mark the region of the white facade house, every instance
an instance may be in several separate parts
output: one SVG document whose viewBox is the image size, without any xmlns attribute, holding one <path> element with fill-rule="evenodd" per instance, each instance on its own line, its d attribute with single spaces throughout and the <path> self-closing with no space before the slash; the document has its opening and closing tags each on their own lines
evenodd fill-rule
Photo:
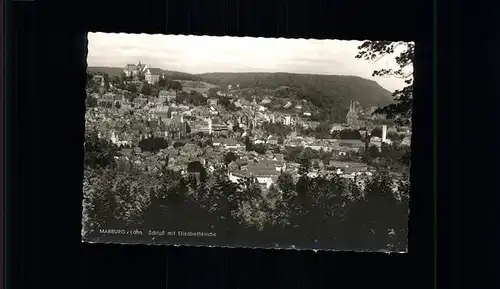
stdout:
<svg viewBox="0 0 500 289">
<path fill-rule="evenodd" d="M 264 176 L 262 177 L 257 177 L 257 182 L 261 185 L 265 185 L 266 188 L 269 189 L 273 183 L 273 181 L 271 177 Z"/>
<path fill-rule="evenodd" d="M 234 183 L 237 183 L 244 178 L 244 175 L 236 173 L 231 172 L 230 174 L 229 172 L 229 180 Z"/>
</svg>

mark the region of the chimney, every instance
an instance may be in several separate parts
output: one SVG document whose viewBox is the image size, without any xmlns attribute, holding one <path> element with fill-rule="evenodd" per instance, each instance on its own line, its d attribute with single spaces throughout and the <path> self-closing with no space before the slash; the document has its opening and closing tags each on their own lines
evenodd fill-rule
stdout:
<svg viewBox="0 0 500 289">
<path fill-rule="evenodd" d="M 387 127 L 388 126 L 384 125 L 382 127 L 382 142 L 386 142 L 387 131 Z"/>
</svg>

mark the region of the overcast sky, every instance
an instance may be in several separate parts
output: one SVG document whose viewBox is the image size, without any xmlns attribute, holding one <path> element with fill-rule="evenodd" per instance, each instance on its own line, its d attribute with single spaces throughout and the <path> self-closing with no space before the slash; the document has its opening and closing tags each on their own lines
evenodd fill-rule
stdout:
<svg viewBox="0 0 500 289">
<path fill-rule="evenodd" d="M 401 88 L 405 86 L 403 80 L 392 77 L 371 77 L 373 69 L 390 68 L 398 68 L 394 59 L 396 55 L 389 55 L 373 64 L 365 60 L 355 58 L 361 41 L 298 39 L 269 38 L 229 37 L 170 35 L 160 35 L 113 33 L 88 33 L 88 56 L 87 61 L 89 66 L 100 66 L 123 67 L 127 64 L 136 64 L 139 60 L 144 64 L 163 69 L 190 73 L 221 72 L 281 72 L 323 74 L 344 75 L 353 75 L 374 80 L 390 91 Z"/>
</svg>

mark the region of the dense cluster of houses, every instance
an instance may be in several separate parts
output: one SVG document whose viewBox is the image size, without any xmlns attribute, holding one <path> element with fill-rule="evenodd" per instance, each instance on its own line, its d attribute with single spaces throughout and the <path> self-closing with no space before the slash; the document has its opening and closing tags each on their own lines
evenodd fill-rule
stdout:
<svg viewBox="0 0 500 289">
<path fill-rule="evenodd" d="M 98 99 L 98 107 L 88 109 L 86 116 L 86 127 L 97 129 L 99 137 L 105 138 L 121 147 L 122 159 L 132 162 L 148 171 L 161 169 L 165 165 L 172 169 L 186 173 L 188 164 L 198 160 L 209 172 L 221 167 L 226 167 L 230 181 L 236 182 L 250 176 L 256 178 L 263 188 L 268 188 L 275 183 L 281 173 L 286 172 L 297 178 L 299 164 L 285 161 L 284 155 L 270 150 L 262 154 L 246 150 L 242 139 L 247 136 L 253 144 L 264 144 L 274 147 L 298 147 L 309 148 L 316 151 L 329 152 L 334 156 L 343 156 L 361 151 L 367 144 L 359 139 L 320 139 L 298 136 L 295 132 L 283 138 L 266 133 L 262 128 L 262 123 L 278 123 L 291 127 L 316 128 L 321 124 L 298 114 L 267 110 L 264 105 L 270 101 L 270 97 L 265 97 L 259 102 L 250 102 L 229 92 L 217 92 L 230 97 L 239 110 L 230 112 L 220 105 L 218 98 L 208 98 L 206 106 L 176 104 L 177 91 L 161 90 L 157 98 L 140 95 L 131 101 L 126 96 L 127 92 L 115 88 L 109 92 L 93 96 Z M 370 175 L 372 170 L 363 163 L 313 160 L 315 167 L 310 173 L 311 177 L 319 176 L 340 175 L 347 178 Z M 136 77 L 144 73 L 147 82 L 156 82 L 162 74 L 154 69 L 140 63 L 136 65 L 127 65 L 124 71 L 127 76 Z M 155 153 L 141 150 L 138 144 L 143 139 L 152 137 L 170 139 L 170 146 Z M 370 138 L 370 145 L 379 146 L 392 141 L 387 137 L 388 132 L 396 132 L 406 134 L 401 144 L 410 145 L 410 129 L 402 132 L 393 127 L 382 126 L 382 138 Z M 332 124 L 331 132 L 354 127 L 357 117 L 352 104 L 348 119 L 352 124 Z M 233 152 L 238 159 L 225 166 L 223 157 L 229 152 Z M 200 88 L 201 84 L 191 81 L 183 81 L 181 85 L 192 88 Z M 211 141 L 211 145 L 201 145 L 208 137 Z M 175 142 L 183 142 L 182 146 L 175 146 Z"/>
</svg>

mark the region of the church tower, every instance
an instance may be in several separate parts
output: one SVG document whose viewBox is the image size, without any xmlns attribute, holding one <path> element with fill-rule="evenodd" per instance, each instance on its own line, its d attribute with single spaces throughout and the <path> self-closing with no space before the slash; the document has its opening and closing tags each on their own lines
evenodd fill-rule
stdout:
<svg viewBox="0 0 500 289">
<path fill-rule="evenodd" d="M 251 130 L 255 130 L 257 126 L 256 114 L 257 108 L 256 97 L 254 94 L 252 104 L 252 115 Z"/>
<path fill-rule="evenodd" d="M 349 110 L 346 117 L 347 123 L 348 125 L 352 127 L 356 127 L 358 124 L 358 116 L 356 110 L 356 105 L 354 101 L 351 101 L 350 103 Z"/>
</svg>

